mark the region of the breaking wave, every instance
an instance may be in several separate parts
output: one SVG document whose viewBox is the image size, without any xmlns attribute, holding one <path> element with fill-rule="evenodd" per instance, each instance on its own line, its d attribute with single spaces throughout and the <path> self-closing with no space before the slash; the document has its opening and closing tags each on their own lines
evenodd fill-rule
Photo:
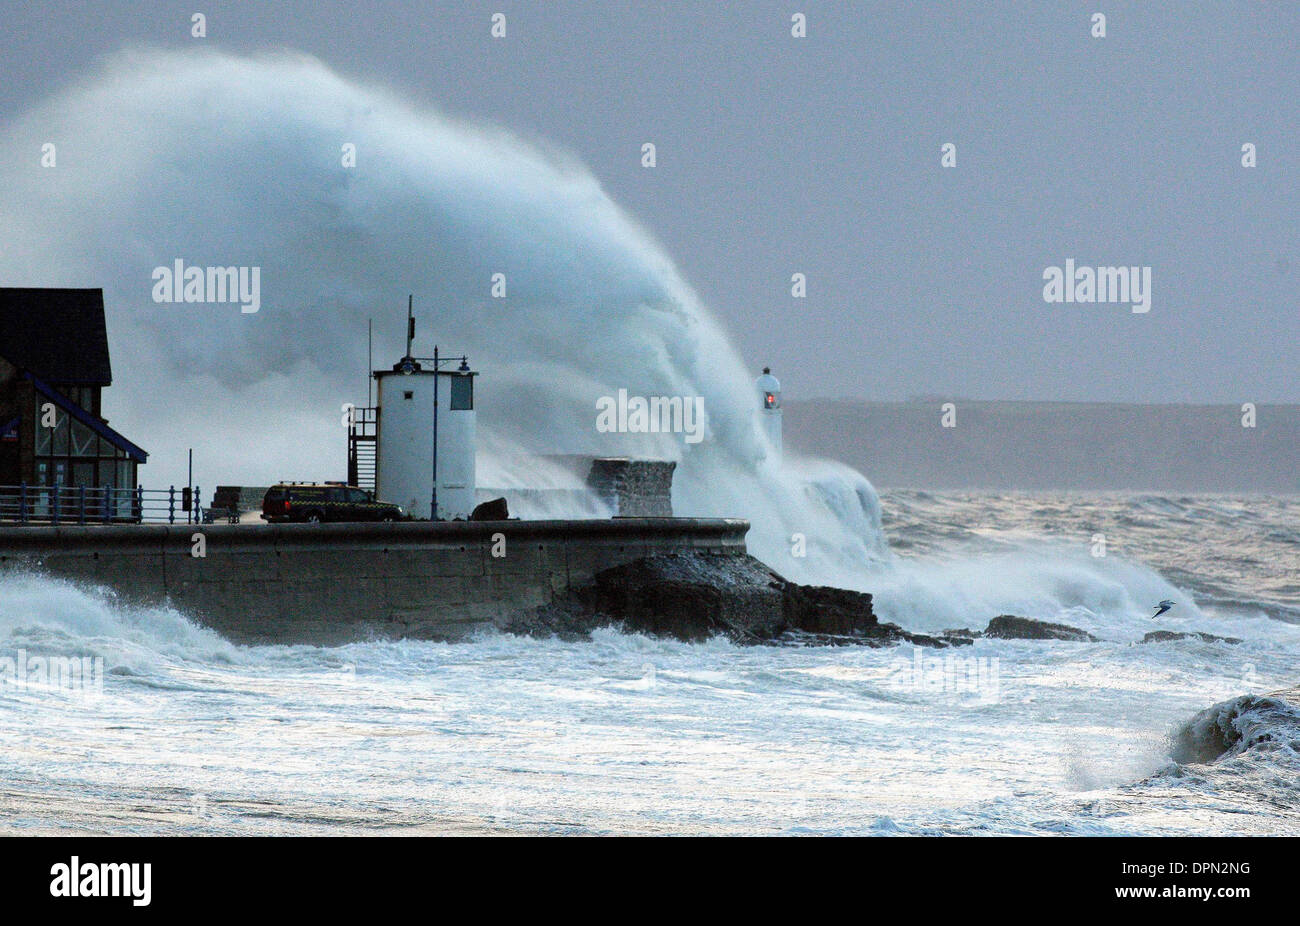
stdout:
<svg viewBox="0 0 1300 926">
<path fill-rule="evenodd" d="M 1253 751 L 1264 753 L 1280 752 L 1290 759 L 1300 758 L 1300 711 L 1293 702 L 1299 690 L 1272 696 L 1241 696 L 1214 705 L 1199 713 L 1172 737 L 1171 756 L 1175 761 L 1186 764 L 1207 764 Z M 1291 701 L 1283 700 L 1282 694 L 1287 694 Z"/>
<path fill-rule="evenodd" d="M 613 202 L 583 165 L 554 147 L 403 102 L 390 92 L 347 79 L 299 53 L 243 57 L 211 51 L 136 49 L 117 54 L 98 72 L 0 129 L 0 149 L 14 154 L 0 165 L 0 223 L 8 242 L 0 259 L 0 280 L 9 285 L 104 287 L 117 369 L 129 370 L 107 396 L 116 425 L 157 453 L 147 479 L 182 482 L 182 447 L 194 445 L 203 484 L 262 484 L 282 478 L 336 478 L 343 465 L 340 406 L 365 397 L 367 319 L 375 318 L 378 366 L 400 354 L 406 293 L 414 293 L 418 320 L 416 353 L 467 352 L 480 371 L 481 485 L 499 485 L 512 477 L 512 460 L 531 457 L 524 489 L 562 479 L 543 455 L 588 453 L 678 460 L 674 499 L 678 514 L 744 516 L 754 522 L 749 545 L 759 557 L 777 558 L 798 532 L 818 554 L 785 563 L 793 577 L 829 580 L 879 559 L 882 549 L 875 493 L 863 477 L 844 468 L 820 467 L 813 495 L 796 467 L 778 466 L 758 425 L 754 375 L 658 244 Z M 708 439 L 692 446 L 676 435 L 596 433 L 596 401 L 623 388 L 633 395 L 704 396 Z M 158 304 L 152 301 L 152 269 L 181 259 L 188 265 L 261 267 L 261 310 L 245 315 L 234 305 Z M 58 168 L 35 170 L 20 153 L 58 139 Z M 507 299 L 489 295 L 495 273 L 506 274 Z M 355 145 L 356 165 L 342 166 L 342 145 Z M 568 513 L 591 516 L 590 500 Z"/>
<path fill-rule="evenodd" d="M 0 642 L 9 656 L 19 648 L 31 654 L 52 653 L 62 654 L 87 648 L 104 657 L 107 670 L 121 674 L 154 671 L 161 663 L 173 660 L 191 660 L 213 664 L 242 663 L 245 651 L 211 630 L 198 626 L 181 613 L 168 607 L 134 607 L 120 600 L 112 591 L 101 587 L 90 588 L 37 573 L 7 573 L 0 576 Z"/>
</svg>

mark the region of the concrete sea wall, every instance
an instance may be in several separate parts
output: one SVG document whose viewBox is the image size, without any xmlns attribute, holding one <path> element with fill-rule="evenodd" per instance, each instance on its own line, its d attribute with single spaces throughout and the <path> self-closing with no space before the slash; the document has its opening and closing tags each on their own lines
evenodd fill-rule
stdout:
<svg viewBox="0 0 1300 926">
<path fill-rule="evenodd" d="M 146 525 L 0 528 L 0 570 L 26 570 L 112 588 L 129 604 L 170 605 L 235 642 L 336 644 L 367 638 L 455 639 L 486 625 L 503 625 L 514 615 L 590 583 L 597 572 L 655 554 L 694 551 L 724 555 L 744 554 L 748 522 L 739 519 L 623 518 L 603 520 L 337 524 Z M 205 556 L 194 556 L 196 534 L 201 534 Z"/>
</svg>

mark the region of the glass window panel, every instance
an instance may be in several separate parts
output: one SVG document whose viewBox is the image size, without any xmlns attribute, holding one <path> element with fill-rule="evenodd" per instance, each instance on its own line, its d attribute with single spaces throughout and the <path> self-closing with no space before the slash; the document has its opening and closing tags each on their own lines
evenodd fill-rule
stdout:
<svg viewBox="0 0 1300 926">
<path fill-rule="evenodd" d="M 98 435 L 88 427 L 79 421 L 71 421 L 71 456 L 96 456 Z"/>
<path fill-rule="evenodd" d="M 473 410 L 473 376 L 453 376 L 451 379 L 450 410 Z"/>
<path fill-rule="evenodd" d="M 53 434 L 53 447 L 52 454 L 57 455 L 67 455 L 69 451 L 69 426 L 70 420 L 68 415 L 61 410 L 57 410 L 58 422 Z"/>
<path fill-rule="evenodd" d="M 95 464 L 90 462 L 75 462 L 72 466 L 71 473 L 72 485 L 91 487 L 94 485 L 95 473 Z"/>
</svg>

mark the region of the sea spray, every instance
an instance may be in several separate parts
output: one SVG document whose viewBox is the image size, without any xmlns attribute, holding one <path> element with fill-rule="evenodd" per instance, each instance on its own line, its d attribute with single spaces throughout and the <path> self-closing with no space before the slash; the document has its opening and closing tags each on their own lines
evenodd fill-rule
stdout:
<svg viewBox="0 0 1300 926">
<path fill-rule="evenodd" d="M 512 470 L 490 458 L 592 453 L 678 460 L 673 504 L 680 515 L 724 515 L 751 519 L 750 549 L 792 578 L 861 585 L 860 572 L 883 554 L 875 493 L 863 477 L 843 467 L 819 470 L 816 490 L 793 468 L 776 465 L 758 425 L 753 377 L 724 332 L 651 237 L 611 201 L 588 171 L 568 155 L 427 109 L 341 77 L 315 59 L 293 54 L 241 57 L 217 52 L 140 50 L 118 54 L 100 71 L 1 128 L 0 221 L 14 245 L 0 254 L 0 278 L 29 285 L 102 285 L 119 378 L 106 399 L 115 424 L 156 452 L 144 481 L 182 482 L 181 447 L 191 446 L 214 482 L 260 484 L 284 478 L 336 478 L 344 465 L 336 409 L 364 395 L 367 319 L 376 321 L 378 364 L 398 354 L 405 294 L 413 292 L 419 324 L 415 350 L 431 354 L 433 345 L 470 355 L 482 373 L 478 401 L 486 480 Z M 180 256 L 191 266 L 260 267 L 260 310 L 253 315 L 206 303 L 154 301 L 153 273 Z M 602 433 L 592 423 L 597 400 L 621 390 L 640 396 L 699 396 L 709 415 L 702 434 Z M 21 155 L 33 136 L 58 138 L 65 154 L 56 170 L 33 171 Z M 591 501 L 564 508 L 550 513 L 591 517 Z M 520 469 L 525 489 L 544 461 Z"/>
</svg>

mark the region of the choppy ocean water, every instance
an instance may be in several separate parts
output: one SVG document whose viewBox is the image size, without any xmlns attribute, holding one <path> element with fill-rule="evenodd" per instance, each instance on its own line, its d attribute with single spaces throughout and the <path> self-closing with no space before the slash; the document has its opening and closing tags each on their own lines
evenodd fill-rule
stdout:
<svg viewBox="0 0 1300 926">
<path fill-rule="evenodd" d="M 386 832 L 884 834 L 1300 834 L 1300 717 L 1286 705 L 1257 698 L 1300 682 L 1300 499 L 1208 496 L 895 492 L 881 496 L 893 560 L 868 577 L 881 617 L 920 631 L 983 626 L 999 612 L 1060 621 L 1095 633 L 1098 643 L 981 640 L 958 651 L 677 643 L 604 630 L 585 643 L 486 634 L 468 643 L 361 643 L 339 648 L 234 646 L 173 611 L 125 609 L 105 593 L 32 576 L 0 577 L 0 658 L 100 657 L 103 683 L 88 691 L 31 681 L 0 686 L 0 833 L 363 833 Z M 1196 641 L 1138 645 L 1144 632 L 1161 628 L 1240 637 L 1240 646 Z M 1228 754 L 1208 764 L 1189 761 L 1188 742 Z M 1184 735 L 1187 722 L 1211 704 L 1240 698 Z M 1162 597 L 1179 603 L 1156 623 L 1148 615 Z"/>
</svg>

